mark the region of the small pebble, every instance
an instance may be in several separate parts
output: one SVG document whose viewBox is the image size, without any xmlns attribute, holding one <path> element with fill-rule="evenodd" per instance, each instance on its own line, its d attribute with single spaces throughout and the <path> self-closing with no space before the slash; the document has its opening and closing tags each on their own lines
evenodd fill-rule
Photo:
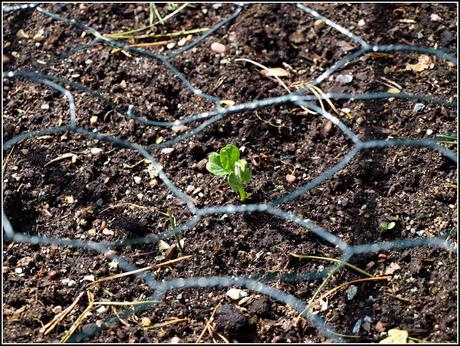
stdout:
<svg viewBox="0 0 460 346">
<path fill-rule="evenodd" d="M 161 153 L 164 154 L 169 154 L 173 152 L 174 150 L 174 148 L 165 148 L 161 150 Z"/>
<path fill-rule="evenodd" d="M 95 311 L 99 314 L 101 314 L 107 311 L 107 308 L 105 306 L 101 306 Z"/>
<path fill-rule="evenodd" d="M 179 41 L 177 44 L 179 45 L 177 46 L 181 46 L 180 47 L 185 45 L 187 41 L 187 38 L 185 37 L 180 40 Z"/>
<path fill-rule="evenodd" d="M 141 321 L 141 325 L 144 327 L 149 327 L 151 324 L 151 320 L 149 318 L 145 317 L 143 317 Z"/>
<path fill-rule="evenodd" d="M 353 79 L 353 76 L 351 75 L 339 75 L 336 77 L 336 81 L 340 84 L 343 85 L 351 83 Z"/>
<path fill-rule="evenodd" d="M 104 235 L 110 236 L 114 234 L 114 233 L 113 231 L 106 228 L 104 228 L 102 232 Z"/>
<path fill-rule="evenodd" d="M 92 155 L 96 155 L 100 154 L 103 150 L 104 149 L 98 148 L 92 148 L 91 147 L 90 152 Z"/>
<path fill-rule="evenodd" d="M 358 26 L 364 26 L 365 24 L 365 20 L 364 19 L 360 19 L 358 22 Z"/>
<path fill-rule="evenodd" d="M 15 269 L 15 271 L 17 274 L 21 274 L 23 271 L 23 269 L 19 267 Z"/>
<path fill-rule="evenodd" d="M 91 125 L 95 125 L 97 123 L 98 119 L 98 117 L 96 116 L 92 116 L 90 119 L 90 123 Z"/>
<path fill-rule="evenodd" d="M 325 21 L 324 21 L 320 19 L 319 19 L 315 21 L 314 24 L 315 28 L 320 29 L 324 28 L 326 24 Z"/>
<path fill-rule="evenodd" d="M 292 183 L 296 181 L 296 177 L 294 175 L 288 174 L 287 174 L 285 178 L 288 183 Z"/>
<path fill-rule="evenodd" d="M 95 281 L 95 279 L 94 275 L 86 275 L 86 277 L 85 275 L 81 281 Z"/>
<path fill-rule="evenodd" d="M 33 41 L 38 42 L 40 42 L 44 40 L 45 39 L 44 35 L 44 31 L 45 30 L 41 29 L 33 36 Z"/>
<path fill-rule="evenodd" d="M 432 20 L 430 21 L 437 22 L 442 20 L 442 18 L 437 14 L 431 14 L 430 19 Z"/>
<path fill-rule="evenodd" d="M 29 35 L 26 34 L 23 29 L 21 29 L 16 33 L 16 37 L 20 39 L 22 38 L 27 39 L 29 38 Z"/>
<path fill-rule="evenodd" d="M 53 313 L 57 314 L 61 312 L 62 312 L 63 309 L 62 306 L 56 305 L 58 306 L 55 306 L 52 310 Z"/>
<path fill-rule="evenodd" d="M 421 103 L 416 103 L 414 106 L 412 111 L 414 112 L 418 112 L 424 109 L 425 107 L 425 105 Z"/>
<path fill-rule="evenodd" d="M 220 43 L 216 42 L 215 42 L 211 44 L 211 50 L 216 53 L 218 53 L 220 54 L 225 52 L 226 50 L 226 46 Z"/>
<path fill-rule="evenodd" d="M 142 179 L 140 178 L 142 177 L 136 176 L 133 178 L 136 184 L 140 184 Z"/>
<path fill-rule="evenodd" d="M 427 129 L 426 132 L 427 135 L 429 136 L 433 134 L 433 130 L 429 129 Z"/>
<path fill-rule="evenodd" d="M 175 47 L 176 43 L 174 42 L 170 42 L 172 43 L 169 43 L 166 45 L 167 49 L 173 49 Z"/>
<path fill-rule="evenodd" d="M 41 107 L 42 110 L 49 110 L 50 107 L 49 104 L 43 104 Z"/>
<path fill-rule="evenodd" d="M 10 59 L 7 55 L 3 55 L 3 62 L 4 64 L 8 64 L 10 61 Z"/>
<path fill-rule="evenodd" d="M 238 300 L 242 298 L 247 296 L 247 293 L 244 291 L 240 289 L 234 288 L 230 288 L 226 293 L 227 296 L 234 300 Z"/>
<path fill-rule="evenodd" d="M 351 300 L 356 296 L 357 292 L 357 286 L 353 285 L 350 285 L 347 291 L 347 300 Z"/>
<path fill-rule="evenodd" d="M 180 134 L 185 132 L 190 129 L 189 128 L 189 127 L 182 125 L 176 125 L 172 127 L 172 130 L 175 132 Z"/>
</svg>

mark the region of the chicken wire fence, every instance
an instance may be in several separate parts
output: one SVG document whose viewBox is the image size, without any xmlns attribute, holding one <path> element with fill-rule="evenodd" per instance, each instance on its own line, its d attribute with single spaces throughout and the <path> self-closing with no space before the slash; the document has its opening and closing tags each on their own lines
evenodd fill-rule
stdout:
<svg viewBox="0 0 460 346">
<path fill-rule="evenodd" d="M 363 141 L 338 118 L 313 103 L 319 99 L 369 100 L 395 98 L 416 100 L 455 108 L 457 103 L 429 96 L 406 93 L 387 93 L 381 92 L 357 94 L 329 93 L 314 95 L 309 94 L 309 89 L 305 88 L 280 96 L 223 107 L 220 98 L 203 92 L 190 83 L 185 75 L 175 68 L 172 61 L 176 57 L 198 45 L 222 28 L 226 26 L 245 11 L 248 3 L 234 3 L 234 13 L 185 46 L 164 55 L 129 46 L 102 35 L 98 31 L 82 22 L 53 13 L 37 4 L 3 7 L 4 16 L 19 11 L 36 11 L 55 20 L 83 30 L 95 37 L 87 44 L 73 48 L 51 60 L 49 64 L 70 56 L 81 50 L 100 44 L 122 49 L 160 62 L 194 94 L 215 104 L 215 109 L 171 122 L 150 120 L 138 115 L 132 105 L 126 109 L 118 106 L 105 99 L 116 112 L 145 125 L 160 127 L 171 127 L 179 125 L 194 124 L 193 128 L 163 143 L 143 146 L 112 136 L 92 131 L 79 126 L 74 97 L 66 87 L 71 87 L 90 95 L 104 99 L 102 94 L 83 85 L 64 78 L 31 71 L 3 71 L 3 78 L 13 79 L 18 78 L 49 87 L 62 94 L 67 99 L 70 117 L 66 125 L 21 133 L 3 143 L 3 154 L 8 153 L 16 143 L 28 138 L 74 132 L 86 138 L 106 142 L 135 151 L 142 157 L 150 161 L 164 184 L 174 195 L 184 203 L 193 215 L 188 222 L 157 235 L 112 242 L 99 242 L 57 238 L 19 233 L 14 230 L 4 208 L 1 215 L 5 240 L 35 244 L 55 244 L 59 246 L 95 250 L 117 261 L 120 268 L 125 271 L 133 271 L 139 268 L 121 256 L 111 253 L 109 249 L 135 244 L 153 243 L 180 233 L 198 224 L 204 217 L 213 215 L 257 212 L 270 214 L 305 228 L 342 251 L 340 261 L 322 271 L 303 274 L 211 277 L 198 277 L 174 279 L 158 281 L 148 272 L 135 273 L 142 278 L 153 292 L 147 300 L 152 302 L 127 309 L 118 316 L 112 315 L 101 324 L 74 333 L 68 341 L 81 341 L 95 336 L 102 330 L 119 321 L 119 317 L 125 317 L 142 312 L 163 298 L 167 292 L 173 289 L 235 286 L 249 289 L 291 306 L 312 323 L 323 335 L 338 341 L 344 341 L 320 316 L 311 312 L 307 304 L 292 295 L 271 287 L 267 283 L 271 281 L 288 281 L 317 280 L 341 269 L 347 261 L 355 255 L 381 251 L 426 246 L 442 248 L 456 255 L 456 243 L 440 237 L 397 240 L 359 245 L 349 245 L 332 233 L 307 219 L 282 210 L 278 207 L 291 201 L 332 177 L 346 166 L 361 151 L 398 146 L 426 147 L 439 152 L 453 162 L 457 164 L 457 154 L 433 140 L 404 138 Z M 260 108 L 288 104 L 304 107 L 317 113 L 334 124 L 353 142 L 353 146 L 335 166 L 296 190 L 266 204 L 228 205 L 198 208 L 191 197 L 179 189 L 163 170 L 155 157 L 155 150 L 172 145 L 191 137 L 224 118 L 235 114 Z M 355 59 L 371 52 L 416 52 L 422 54 L 433 55 L 456 64 L 457 60 L 448 49 L 435 49 L 409 45 L 373 45 L 341 26 L 302 4 L 291 4 L 308 16 L 323 20 L 325 24 L 358 44 L 360 48 L 335 63 L 311 82 L 316 86 Z"/>
</svg>

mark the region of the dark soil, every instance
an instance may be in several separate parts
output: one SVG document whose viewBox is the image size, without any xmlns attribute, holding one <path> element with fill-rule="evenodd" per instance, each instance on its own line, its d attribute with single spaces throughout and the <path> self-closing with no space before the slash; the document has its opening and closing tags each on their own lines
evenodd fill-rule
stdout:
<svg viewBox="0 0 460 346">
<path fill-rule="evenodd" d="M 157 178 L 150 178 L 147 165 L 136 152 L 69 133 L 23 140 L 3 156 L 3 207 L 17 233 L 97 242 L 113 241 L 158 234 L 168 229 L 167 207 L 171 208 L 180 226 L 193 215 Z M 457 237 L 457 169 L 439 153 L 427 148 L 395 147 L 361 152 L 335 176 L 280 208 L 306 218 L 352 245 L 421 237 Z M 211 176 L 203 166 L 208 155 L 230 142 L 244 148 L 241 155 L 251 163 L 254 178 L 248 188 L 253 195 L 251 203 L 269 202 L 305 184 L 339 162 L 354 144 L 338 129 L 316 115 L 306 115 L 296 106 L 277 106 L 228 116 L 193 137 L 174 145 L 171 153 L 152 152 L 174 184 L 194 198 L 198 207 L 241 203 L 220 178 Z M 322 71 L 358 47 L 345 36 L 320 23 L 291 4 L 256 4 L 246 6 L 238 18 L 192 50 L 173 59 L 172 64 L 203 92 L 239 103 L 283 95 L 286 90 L 249 63 L 235 62 L 234 58 L 246 57 L 268 67 L 290 68 L 291 76 L 282 80 L 290 87 L 316 78 Z M 213 104 L 194 95 L 159 62 L 98 45 L 47 65 L 40 64 L 92 39 L 89 34 L 33 10 L 3 15 L 4 71 L 38 71 L 76 81 L 102 93 L 115 104 L 126 109 L 130 105 L 146 119 L 172 121 L 212 109 Z M 355 336 L 344 340 L 356 342 L 379 342 L 391 328 L 406 329 L 411 337 L 432 342 L 455 342 L 457 338 L 457 256 L 431 246 L 354 256 L 349 262 L 375 276 L 391 275 L 391 280 L 356 283 L 357 295 L 349 301 L 346 287 L 327 297 L 327 309 L 318 313 L 339 333 Z M 174 289 L 152 308 L 119 322 L 88 340 L 92 342 L 196 342 L 219 302 L 212 321 L 213 334 L 204 333 L 201 341 L 260 342 L 324 342 L 328 340 L 306 320 L 296 324 L 297 311 L 270 298 L 245 289 L 248 299 L 236 302 L 226 295 L 228 288 Z M 307 273 L 319 271 L 331 261 L 294 259 L 289 253 L 339 258 L 342 252 L 302 227 L 265 213 L 208 216 L 183 234 L 185 254 L 193 257 L 151 272 L 156 280 L 208 276 L 246 276 L 257 273 Z M 123 271 L 104 255 L 91 250 L 4 241 L 3 253 L 3 329 L 5 342 L 57 342 L 87 307 L 86 295 L 47 336 L 39 330 L 60 311 L 68 307 L 86 287 L 85 275 L 100 279 Z M 342 4 L 308 4 L 315 10 L 373 44 L 405 44 L 456 49 L 457 17 L 455 4 Z M 372 53 L 355 60 L 337 74 L 351 74 L 354 80 L 344 86 L 332 77 L 319 85 L 323 91 L 358 93 L 389 90 L 379 82 L 382 76 L 399 84 L 403 91 L 451 100 L 457 92 L 456 66 L 434 57 L 427 68 L 418 72 L 406 70 L 407 64 L 417 64 L 420 53 Z M 429 103 L 422 111 L 412 112 L 415 101 L 390 99 L 365 101 L 333 101 L 338 109 L 348 108 L 350 116 L 340 115 L 340 119 L 363 139 L 384 139 L 390 137 L 428 138 L 457 132 L 457 110 Z M 26 80 L 3 78 L 3 142 L 26 130 L 36 130 L 66 123 L 69 119 L 68 102 L 55 90 Z M 146 146 L 178 135 L 168 128 L 150 127 L 125 118 L 99 99 L 72 88 L 76 100 L 78 125 Z M 134 29 L 148 24 L 148 4 L 43 4 L 44 9 L 84 22 L 104 34 Z M 158 34 L 213 26 L 234 12 L 234 5 L 195 4 L 155 29 Z M 100 284 L 92 289 L 96 301 L 126 302 L 146 299 L 153 293 L 141 278 L 132 275 Z M 141 267 L 162 262 L 157 243 L 114 248 L 113 252 Z M 295 282 L 272 282 L 268 284 L 308 303 L 322 280 Z M 93 307 L 78 329 L 87 330 L 124 307 Z M 345 269 L 334 275 L 320 294 L 351 280 L 363 278 L 361 274 Z M 227 51 L 220 55 L 209 48 L 214 41 L 226 45 Z M 49 163 L 67 152 L 78 156 L 74 163 L 69 158 Z M 161 54 L 169 50 L 164 45 L 144 48 Z M 382 232 L 380 223 L 395 221 L 395 228 Z M 37 44 L 31 38 L 42 28 L 44 40 Z M 174 318 L 185 320 L 161 326 L 154 325 Z M 164 3 L 157 8 L 164 16 L 169 12 Z M 15 36 L 21 28 L 30 38 Z M 292 183 L 286 180 L 288 173 L 297 177 Z M 352 331 L 360 319 L 362 325 L 356 333 Z"/>
</svg>

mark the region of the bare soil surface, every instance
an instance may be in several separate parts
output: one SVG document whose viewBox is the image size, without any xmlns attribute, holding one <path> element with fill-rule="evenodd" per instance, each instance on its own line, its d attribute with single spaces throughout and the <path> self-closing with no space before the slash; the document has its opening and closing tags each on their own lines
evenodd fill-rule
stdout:
<svg viewBox="0 0 460 346">
<path fill-rule="evenodd" d="M 193 216 L 160 180 L 148 174 L 148 164 L 134 151 L 68 133 L 23 140 L 3 156 L 3 207 L 17 233 L 97 242 L 122 240 L 162 233 L 170 227 L 167 209 L 171 208 L 180 226 Z M 351 245 L 403 239 L 439 237 L 457 239 L 457 167 L 435 150 L 418 147 L 395 147 L 361 152 L 335 176 L 280 208 L 309 219 Z M 230 142 L 242 148 L 242 155 L 250 164 L 254 175 L 248 189 L 252 194 L 251 203 L 267 203 L 303 185 L 339 162 L 354 143 L 327 120 L 292 106 L 276 106 L 227 116 L 193 137 L 172 146 L 170 151 L 151 151 L 176 186 L 193 197 L 198 207 L 241 203 L 224 181 L 205 171 L 208 154 Z M 257 66 L 234 59 L 246 57 L 270 68 L 281 67 L 290 74 L 282 79 L 291 90 L 318 76 L 324 69 L 359 47 L 346 37 L 290 4 L 257 4 L 245 6 L 239 17 L 195 48 L 174 58 L 171 63 L 203 92 L 239 103 L 283 95 L 288 92 L 275 80 L 264 76 Z M 349 342 L 379 342 L 394 328 L 407 331 L 412 338 L 434 342 L 455 342 L 457 338 L 457 255 L 430 246 L 353 256 L 349 262 L 376 277 L 389 276 L 386 280 L 356 282 L 357 294 L 351 298 L 348 284 L 336 290 L 313 309 Z M 3 14 L 4 71 L 27 70 L 60 76 L 86 85 L 125 109 L 130 105 L 149 120 L 172 121 L 213 109 L 211 103 L 194 95 L 159 62 L 99 44 L 47 65 L 40 64 L 94 38 L 80 29 L 52 19 L 34 10 Z M 153 293 L 142 279 L 132 274 L 87 288 L 89 276 L 99 279 L 123 272 L 114 262 L 96 251 L 5 241 L 3 245 L 3 336 L 5 342 L 58 342 L 88 305 L 86 290 L 91 291 L 96 301 L 127 302 L 144 300 Z M 161 302 L 141 313 L 119 321 L 85 341 L 98 342 L 224 342 L 322 342 L 329 341 L 306 320 L 297 321 L 298 311 L 248 289 L 246 299 L 234 300 L 227 295 L 228 287 L 170 290 Z M 193 256 L 149 271 L 157 279 L 264 274 L 312 273 L 333 263 L 327 260 L 299 259 L 290 254 L 340 258 L 342 252 L 299 225 L 262 213 L 208 216 L 180 235 L 185 243 L 184 256 Z M 366 40 L 378 44 L 411 44 L 426 47 L 456 48 L 457 21 L 455 4 L 306 4 Z M 424 66 L 417 53 L 371 53 L 357 59 L 318 86 L 325 92 L 363 93 L 389 90 L 382 77 L 394 82 L 407 92 L 452 100 L 457 91 L 456 66 L 432 55 Z M 421 111 L 413 112 L 416 102 L 396 98 L 364 101 L 333 101 L 336 108 L 348 111 L 338 117 L 362 139 L 428 138 L 457 132 L 456 109 L 427 103 Z M 3 78 L 3 142 L 22 132 L 65 124 L 69 119 L 68 103 L 59 92 L 28 80 Z M 133 122 L 99 99 L 72 88 L 75 97 L 78 125 L 143 145 L 163 142 L 178 135 L 173 130 Z M 149 4 L 42 4 L 51 12 L 86 23 L 103 34 L 125 31 L 148 24 Z M 194 4 L 155 28 L 156 35 L 210 27 L 235 12 L 235 5 Z M 156 242 L 111 250 L 140 268 L 164 262 Z M 276 281 L 267 284 L 308 302 L 323 280 L 286 282 Z M 94 306 L 75 332 L 85 331 L 126 308 L 121 306 Z M 332 277 L 320 295 L 342 284 L 366 277 L 346 267 Z M 81 292 L 85 293 L 69 314 L 45 335 L 40 329 L 75 301 Z M 163 41 L 178 43 L 188 35 L 125 41 L 129 44 Z M 165 43 L 143 48 L 164 55 L 169 49 Z M 214 41 L 226 45 L 224 54 L 210 49 Z M 160 3 L 157 8 L 164 17 L 172 10 Z M 394 222 L 394 228 L 383 231 L 380 224 Z M 211 332 L 202 333 L 211 316 Z M 54 161 L 68 152 L 76 156 Z M 346 82 L 338 76 L 351 75 L 353 80 Z M 32 39 L 42 29 L 43 40 Z"/>
</svg>

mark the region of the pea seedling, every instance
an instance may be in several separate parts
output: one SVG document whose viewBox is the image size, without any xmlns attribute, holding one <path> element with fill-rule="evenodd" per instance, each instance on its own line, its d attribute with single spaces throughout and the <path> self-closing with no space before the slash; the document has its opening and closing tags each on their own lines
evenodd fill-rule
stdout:
<svg viewBox="0 0 460 346">
<path fill-rule="evenodd" d="M 213 152 L 209 154 L 208 161 L 205 168 L 211 173 L 217 176 L 227 176 L 227 181 L 232 191 L 239 193 L 240 199 L 243 203 L 248 198 L 250 198 L 250 194 L 245 191 L 244 186 L 249 183 L 252 177 L 251 171 L 246 160 L 240 158 L 240 151 L 234 144 L 228 144 L 221 149 L 219 153 Z"/>
</svg>

